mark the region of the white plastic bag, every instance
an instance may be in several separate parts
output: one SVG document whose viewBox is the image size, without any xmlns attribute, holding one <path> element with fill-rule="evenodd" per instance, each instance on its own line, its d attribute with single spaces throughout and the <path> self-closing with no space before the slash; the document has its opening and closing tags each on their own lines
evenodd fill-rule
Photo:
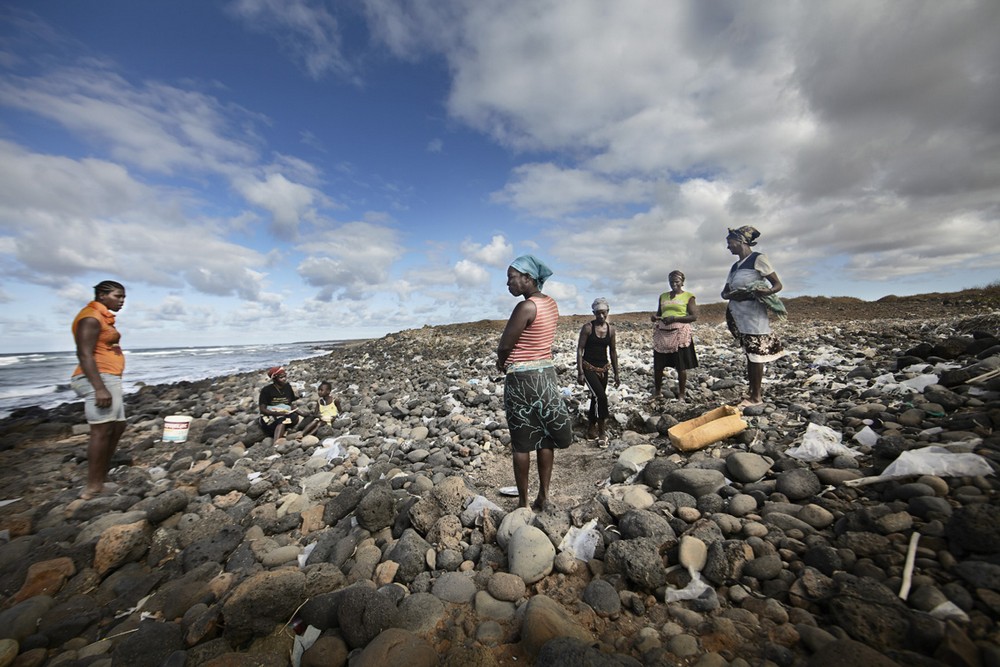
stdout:
<svg viewBox="0 0 1000 667">
<path fill-rule="evenodd" d="M 927 387 L 938 383 L 939 377 L 934 374 L 923 374 L 900 382 L 901 386 L 917 391 L 922 393 Z"/>
<path fill-rule="evenodd" d="M 821 461 L 829 457 L 841 455 L 856 456 L 856 452 L 841 444 L 842 434 L 828 427 L 809 422 L 800 445 L 786 450 L 788 455 L 804 461 L 812 462 Z"/>
<path fill-rule="evenodd" d="M 464 510 L 460 513 L 460 520 L 463 525 L 468 526 L 474 525 L 482 527 L 486 520 L 483 514 L 501 513 L 504 511 L 490 500 L 481 495 L 478 495 L 471 499 Z M 516 487 L 513 487 L 515 497 L 517 494 Z"/>
<path fill-rule="evenodd" d="M 317 458 L 324 458 L 329 462 L 336 458 L 340 458 L 344 456 L 340 443 L 334 438 L 325 438 L 322 442 L 313 452 L 312 457 Z"/>
<path fill-rule="evenodd" d="M 867 425 L 853 436 L 853 440 L 854 440 L 863 445 L 871 447 L 876 444 L 879 436 Z"/>
<path fill-rule="evenodd" d="M 301 635 L 296 634 L 293 641 L 292 655 L 290 656 L 293 667 L 300 667 L 302 658 L 305 651 L 309 649 L 322 634 L 321 630 L 313 626 L 309 625 Z"/>
<path fill-rule="evenodd" d="M 664 599 L 665 603 L 669 603 L 677 601 L 695 599 L 701 596 L 710 586 L 701 579 L 700 573 L 688 571 L 692 577 L 688 585 L 682 589 L 677 589 L 667 588 L 664 594 Z"/>
<path fill-rule="evenodd" d="M 924 448 L 905 451 L 894 461 L 885 468 L 879 477 L 883 478 L 900 477 L 919 475 L 934 475 L 944 477 L 982 476 L 993 474 L 993 469 L 984 457 L 971 453 L 954 453 L 942 447 L 929 446 Z"/>
<path fill-rule="evenodd" d="M 570 527 L 559 546 L 559 551 L 567 551 L 580 561 L 588 562 L 593 558 L 596 547 L 602 537 L 596 527 L 597 520 L 593 519 L 580 527 Z"/>
</svg>

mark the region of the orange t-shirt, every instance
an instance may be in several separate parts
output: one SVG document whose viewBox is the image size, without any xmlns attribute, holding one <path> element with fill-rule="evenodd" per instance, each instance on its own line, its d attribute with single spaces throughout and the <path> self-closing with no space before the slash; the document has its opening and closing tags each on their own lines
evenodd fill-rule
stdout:
<svg viewBox="0 0 1000 667">
<path fill-rule="evenodd" d="M 96 301 L 92 301 L 79 312 L 72 324 L 72 332 L 75 340 L 79 322 L 87 317 L 96 319 L 101 327 L 95 347 L 94 354 L 96 365 L 99 372 L 122 376 L 125 364 L 125 359 L 119 344 L 121 336 L 114 326 L 116 316 L 102 304 Z M 72 375 L 75 376 L 83 374 L 82 367 L 78 364 Z"/>
</svg>

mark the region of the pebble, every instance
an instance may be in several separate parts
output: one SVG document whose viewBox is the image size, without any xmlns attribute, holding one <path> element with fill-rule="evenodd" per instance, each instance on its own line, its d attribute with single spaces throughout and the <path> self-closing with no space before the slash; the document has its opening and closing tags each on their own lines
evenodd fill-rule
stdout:
<svg viewBox="0 0 1000 667">
<path fill-rule="evenodd" d="M 848 655 L 856 664 L 875 664 L 889 650 L 964 657 L 986 664 L 997 654 L 981 647 L 983 609 L 998 609 L 1000 530 L 996 475 L 922 476 L 854 488 L 846 482 L 875 474 L 902 452 L 929 444 L 957 444 L 957 450 L 984 455 L 995 470 L 1000 384 L 972 388 L 966 380 L 1000 365 L 1000 349 L 978 360 L 948 336 L 951 321 L 841 322 L 835 327 L 790 323 L 782 334 L 793 354 L 767 367 L 767 403 L 743 413 L 751 427 L 742 435 L 690 454 L 672 451 L 665 429 L 717 405 L 738 403 L 745 383 L 732 377 L 735 350 L 723 324 L 696 324 L 702 367 L 690 373 L 688 402 L 648 406 L 640 393 L 617 389 L 611 446 L 602 452 L 610 481 L 625 483 L 540 513 L 511 507 L 491 489 L 476 489 L 477 474 L 497 460 L 509 471 L 502 392 L 489 355 L 500 329 L 451 331 L 428 327 L 338 349 L 328 356 L 290 364 L 295 376 L 310 385 L 332 378 L 346 406 L 326 435 L 340 444 L 334 460 L 312 456 L 319 439 L 288 440 L 277 447 L 257 430 L 248 384 L 259 383 L 257 375 L 220 378 L 184 387 L 148 387 L 129 397 L 130 425 L 116 464 L 117 495 L 84 502 L 61 490 L 80 478 L 80 453 L 52 463 L 38 486 L 46 490 L 44 513 L 0 515 L 11 539 L 0 545 L 0 585 L 11 600 L 0 614 L 0 663 L 10 646 L 22 664 L 127 661 L 138 655 L 192 664 L 262 655 L 284 640 L 274 632 L 299 612 L 328 631 L 302 664 L 345 664 L 397 662 L 436 664 L 443 645 L 457 661 L 471 642 L 485 661 L 516 637 L 524 654 L 543 659 L 553 639 L 570 655 L 590 655 L 598 620 L 610 634 L 605 647 L 632 661 L 667 654 L 699 666 L 747 664 L 832 664 Z M 832 427 L 855 454 L 804 462 L 785 453 L 804 433 L 806 420 Z M 648 327 L 621 323 L 618 350 L 624 374 L 648 380 Z M 569 528 L 593 519 L 600 533 L 593 560 L 586 564 L 555 548 Z M 170 413 L 206 415 L 193 422 L 189 442 L 160 448 L 142 444 Z M 914 530 L 922 534 L 909 602 L 895 598 L 907 541 Z M 921 616 L 950 599 L 972 619 L 949 634 Z M 922 391 L 896 389 L 934 368 L 943 350 L 959 367 Z M 710 589 L 695 599 L 663 604 L 663 591 L 685 587 L 699 570 Z M 556 366 L 573 387 L 574 336 L 556 346 Z M 57 407 L 45 417 L 72 434 L 79 415 Z M 152 624 L 129 610 L 148 594 L 144 610 L 164 617 Z M 814 363 L 834 348 L 845 361 L 840 367 Z M 480 492 L 501 504 L 465 511 Z M 918 644 L 896 629 L 902 619 L 918 630 Z M 657 629 L 621 619 L 672 619 Z M 142 631 L 94 641 L 118 627 Z M 578 417 L 582 399 L 571 392 L 568 401 Z M 110 629 L 101 619 L 125 612 Z"/>
</svg>

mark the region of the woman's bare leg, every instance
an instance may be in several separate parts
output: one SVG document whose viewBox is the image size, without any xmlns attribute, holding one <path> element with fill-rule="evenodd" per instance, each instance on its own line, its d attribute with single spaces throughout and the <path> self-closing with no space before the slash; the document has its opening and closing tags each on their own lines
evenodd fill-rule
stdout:
<svg viewBox="0 0 1000 667">
<path fill-rule="evenodd" d="M 764 372 L 764 363 L 748 362 L 749 399 L 751 403 L 762 403 L 762 383 Z"/>
<path fill-rule="evenodd" d="M 102 492 L 111 460 L 127 424 L 124 420 L 90 425 L 90 432 L 88 446 L 88 466 L 87 483 L 82 495 L 85 499 Z"/>
<path fill-rule="evenodd" d="M 530 463 L 530 453 L 513 452 L 513 463 L 514 475 L 519 497 L 518 507 L 528 507 L 527 497 Z"/>
<path fill-rule="evenodd" d="M 537 460 L 539 479 L 539 489 L 538 494 L 532 506 L 534 509 L 543 510 L 546 506 L 554 459 L 554 449 L 548 448 L 537 450 Z"/>
</svg>

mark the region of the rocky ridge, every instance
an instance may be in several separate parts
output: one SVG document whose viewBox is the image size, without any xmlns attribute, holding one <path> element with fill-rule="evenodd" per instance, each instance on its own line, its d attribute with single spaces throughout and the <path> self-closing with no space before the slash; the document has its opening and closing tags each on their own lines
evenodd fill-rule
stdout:
<svg viewBox="0 0 1000 667">
<path fill-rule="evenodd" d="M 737 403 L 744 392 L 743 360 L 710 305 L 696 329 L 700 366 L 689 382 L 689 401 L 650 404 L 649 328 L 642 314 L 615 317 L 624 385 L 613 393 L 614 428 L 607 449 L 582 438 L 556 455 L 551 512 L 518 511 L 499 489 L 513 484 L 502 405 L 502 385 L 491 355 L 503 322 L 427 327 L 337 348 L 329 356 L 289 364 L 290 379 L 308 391 L 321 380 L 332 380 L 347 409 L 323 437 L 273 443 L 254 426 L 256 395 L 265 378 L 255 374 L 145 388 L 128 399 L 130 425 L 114 463 L 115 493 L 88 501 L 76 499 L 85 468 L 86 429 L 76 408 L 19 412 L 0 425 L 4 499 L 20 498 L 0 509 L 0 665 L 287 665 L 372 665 L 403 661 L 416 665 L 831 665 L 835 664 L 1000 665 L 1000 507 L 997 502 L 1000 410 L 1000 313 L 951 297 L 928 300 L 928 315 L 912 303 L 887 316 L 878 307 L 858 307 L 874 319 L 837 319 L 839 305 L 820 303 L 828 318 L 804 306 L 779 328 L 790 354 L 767 369 L 766 404 L 745 414 L 750 427 L 739 436 L 693 453 L 677 453 L 666 436 L 668 427 L 722 404 Z M 975 456 L 987 466 L 954 476 L 949 470 L 871 481 L 902 454 L 933 446 Z M 570 407 L 580 418 L 587 401 L 573 370 L 576 334 L 584 319 L 568 317 L 560 324 L 555 357 Z M 830 429 L 846 448 L 814 461 L 791 455 L 807 441 L 808 424 Z M 195 415 L 187 443 L 160 443 L 164 416 Z"/>
</svg>

